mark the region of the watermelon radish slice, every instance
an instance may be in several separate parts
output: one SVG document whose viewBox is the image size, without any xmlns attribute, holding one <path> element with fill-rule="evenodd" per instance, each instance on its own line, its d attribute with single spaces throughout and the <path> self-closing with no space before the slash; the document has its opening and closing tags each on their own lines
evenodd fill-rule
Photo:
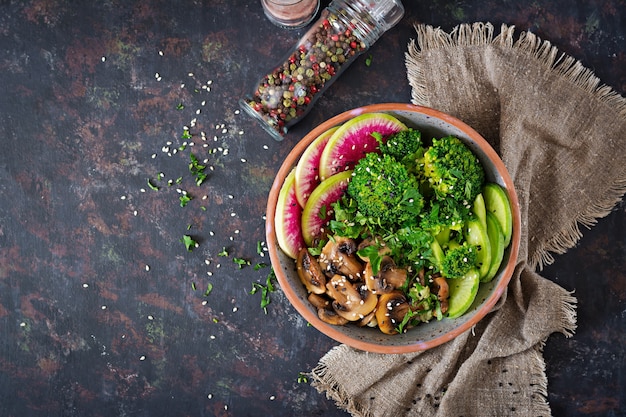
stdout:
<svg viewBox="0 0 626 417">
<path fill-rule="evenodd" d="M 305 150 L 301 156 L 295 170 L 295 190 L 297 199 L 301 206 L 304 207 L 309 196 L 314 189 L 321 181 L 319 174 L 319 162 L 323 151 L 331 135 L 340 127 L 336 126 L 326 131 L 316 138 Z"/>
<path fill-rule="evenodd" d="M 324 229 L 331 217 L 331 205 L 340 199 L 345 192 L 353 171 L 344 171 L 328 178 L 320 183 L 312 192 L 302 212 L 302 235 L 307 246 L 313 246 L 315 239 L 324 236 Z"/>
<path fill-rule="evenodd" d="M 279 192 L 275 216 L 275 227 L 278 244 L 285 254 L 294 259 L 296 259 L 298 251 L 305 246 L 304 240 L 302 235 L 301 224 L 302 209 L 297 201 L 295 193 L 295 168 L 287 176 Z"/>
<path fill-rule="evenodd" d="M 376 132 L 383 136 L 383 142 L 390 135 L 399 131 L 406 130 L 407 126 L 391 115 L 384 113 L 365 113 L 345 122 L 330 138 L 321 156 L 319 171 L 322 181 L 337 173 L 348 170 L 352 170 L 358 161 L 368 152 L 376 151 L 378 147 L 378 142 L 372 134 Z"/>
</svg>

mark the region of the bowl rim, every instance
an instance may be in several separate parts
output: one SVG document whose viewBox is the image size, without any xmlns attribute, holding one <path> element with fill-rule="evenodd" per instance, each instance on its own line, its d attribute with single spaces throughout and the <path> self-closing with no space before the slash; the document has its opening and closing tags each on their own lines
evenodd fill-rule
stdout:
<svg viewBox="0 0 626 417">
<path fill-rule="evenodd" d="M 521 220 L 518 197 L 512 179 L 501 158 L 493 148 L 477 131 L 457 118 L 432 108 L 412 104 L 391 102 L 362 106 L 341 113 L 321 123 L 304 136 L 293 148 L 284 160 L 276 175 L 269 194 L 266 211 L 266 242 L 271 262 L 278 282 L 286 297 L 301 316 L 319 331 L 334 340 L 360 350 L 376 353 L 386 353 L 391 354 L 423 351 L 443 344 L 469 330 L 489 313 L 505 291 L 516 268 L 520 242 Z M 462 131 L 473 140 L 493 163 L 501 177 L 510 200 L 512 209 L 513 227 L 509 259 L 502 273 L 502 277 L 492 292 L 477 311 L 467 320 L 451 330 L 427 341 L 417 341 L 403 345 L 394 346 L 378 344 L 352 338 L 339 331 L 339 327 L 325 323 L 299 298 L 283 271 L 278 254 L 279 248 L 277 243 L 274 220 L 278 195 L 284 180 L 309 144 L 328 129 L 361 114 L 379 112 L 387 113 L 400 111 L 416 112 L 435 118 L 440 119 Z"/>
</svg>

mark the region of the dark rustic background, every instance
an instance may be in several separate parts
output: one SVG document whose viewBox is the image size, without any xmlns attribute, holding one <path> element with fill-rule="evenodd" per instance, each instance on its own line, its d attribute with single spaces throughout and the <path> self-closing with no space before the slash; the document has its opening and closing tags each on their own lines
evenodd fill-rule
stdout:
<svg viewBox="0 0 626 417">
<path fill-rule="evenodd" d="M 125 1 L 4 0 L 0 2 L 0 412 L 0 416 L 345 416 L 336 406 L 309 386 L 303 376 L 334 343 L 300 319 L 277 288 L 265 313 L 260 305 L 270 268 L 264 265 L 264 213 L 267 194 L 281 160 L 304 133 L 329 117 L 356 106 L 389 101 L 409 102 L 410 96 L 403 58 L 417 22 L 451 29 L 461 22 L 485 21 L 515 25 L 518 31 L 530 30 L 577 59 L 620 94 L 626 94 L 626 4 L 625 0 L 445 1 L 405 0 L 406 16 L 347 71 L 320 100 L 308 117 L 278 144 L 238 109 L 237 102 L 263 73 L 280 60 L 304 31 L 275 28 L 265 17 L 258 0 Z M 626 205 L 622 202 L 572 249 L 542 273 L 577 295 L 579 327 L 575 338 L 552 335 L 545 347 L 549 400 L 555 416 L 617 416 L 626 414 Z M 191 154 L 208 161 L 208 179 L 198 187 L 188 169 Z M 181 241 L 185 234 L 199 244 L 189 252 Z M 183 191 L 193 198 L 184 208 L 179 202 Z M 187 127 L 192 139 L 182 138 Z M 260 292 L 250 294 L 255 282 Z"/>
</svg>

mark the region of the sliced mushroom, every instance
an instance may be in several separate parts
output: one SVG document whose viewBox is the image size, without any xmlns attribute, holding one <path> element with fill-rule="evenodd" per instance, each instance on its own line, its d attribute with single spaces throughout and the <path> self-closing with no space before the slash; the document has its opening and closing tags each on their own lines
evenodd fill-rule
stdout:
<svg viewBox="0 0 626 417">
<path fill-rule="evenodd" d="M 375 313 L 376 313 L 376 309 L 374 309 L 374 310 L 362 319 L 357 322 L 358 327 L 366 327 L 364 326 L 372 327 L 376 327 L 377 323 Z"/>
<path fill-rule="evenodd" d="M 336 237 L 329 240 L 322 250 L 319 260 L 320 264 L 327 275 L 332 276 L 336 274 L 340 274 L 347 277 L 352 281 L 358 280 L 363 275 L 363 265 L 356 257 L 356 243 L 351 239 L 343 237 Z"/>
<path fill-rule="evenodd" d="M 392 258 L 388 256 L 383 256 L 378 273 L 374 276 L 372 264 L 369 261 L 366 265 L 364 273 L 364 279 L 368 289 L 376 294 L 385 294 L 401 287 L 405 284 L 407 277 L 407 270 L 403 268 L 398 268 Z"/>
<path fill-rule="evenodd" d="M 302 248 L 298 253 L 296 261 L 296 266 L 298 275 L 301 281 L 309 292 L 317 294 L 322 294 L 326 292 L 326 277 L 323 272 L 321 267 L 315 257 L 311 256 L 306 248 Z"/>
<path fill-rule="evenodd" d="M 333 299 L 332 304 L 333 309 L 342 317 L 350 321 L 357 321 L 364 318 L 376 308 L 377 304 L 377 296 L 367 289 L 365 285 L 361 283 L 353 283 L 341 275 L 334 275 L 327 284 L 328 295 Z"/>
<path fill-rule="evenodd" d="M 442 314 L 446 313 L 448 309 L 449 287 L 445 277 L 441 276 L 437 276 L 433 278 L 433 289 L 437 296 L 439 300 Z"/>
<path fill-rule="evenodd" d="M 376 319 L 380 330 L 386 334 L 394 334 L 398 333 L 397 328 L 411 308 L 410 307 L 405 295 L 402 291 L 396 290 L 395 291 L 385 294 L 380 295 L 376 309 Z"/>
<path fill-rule="evenodd" d="M 334 325 L 346 325 L 349 321 L 339 315 L 331 308 L 318 308 L 318 317 L 323 321 L 329 324 Z"/>
<path fill-rule="evenodd" d="M 331 308 L 331 301 L 327 296 L 322 294 L 322 295 L 314 293 L 310 293 L 307 298 L 310 303 L 316 308 Z"/>
</svg>

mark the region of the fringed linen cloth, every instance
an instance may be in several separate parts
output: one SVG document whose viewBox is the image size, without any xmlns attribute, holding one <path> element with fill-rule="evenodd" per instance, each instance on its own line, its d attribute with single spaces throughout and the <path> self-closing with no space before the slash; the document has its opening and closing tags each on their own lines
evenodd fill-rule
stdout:
<svg viewBox="0 0 626 417">
<path fill-rule="evenodd" d="M 328 352 L 311 373 L 312 385 L 354 416 L 550 416 L 551 412 L 547 399 L 547 381 L 542 349 L 549 335 L 556 332 L 572 337 L 576 328 L 576 300 L 573 294 L 539 275 L 541 268 L 576 244 L 581 236 L 580 225 L 592 227 L 597 219 L 607 215 L 626 191 L 626 99 L 605 86 L 576 60 L 559 53 L 555 47 L 530 33 L 522 33 L 515 39 L 514 28 L 503 24 L 500 34 L 494 37 L 494 28 L 489 22 L 458 26 L 450 33 L 424 25 L 417 26 L 417 42 L 411 39 L 406 56 L 406 66 L 414 104 L 435 108 L 459 118 L 481 133 L 501 156 L 514 181 L 520 204 L 522 224 L 521 246 L 517 266 L 506 293 L 491 313 L 471 330 L 443 345 L 425 352 L 401 355 L 385 355 L 363 352 L 341 344 Z"/>
</svg>

